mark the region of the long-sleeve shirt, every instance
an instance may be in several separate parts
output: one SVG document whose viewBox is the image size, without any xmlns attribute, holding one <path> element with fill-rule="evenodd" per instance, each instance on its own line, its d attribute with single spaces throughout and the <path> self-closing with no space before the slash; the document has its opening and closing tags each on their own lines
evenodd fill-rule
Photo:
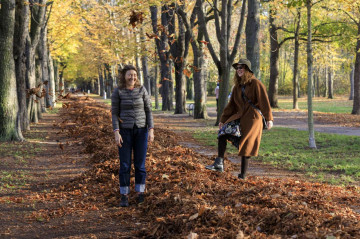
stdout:
<svg viewBox="0 0 360 239">
<path fill-rule="evenodd" d="M 149 96 L 144 86 L 137 88 L 132 89 L 134 90 L 116 88 L 113 93 L 111 98 L 112 120 L 113 128 L 114 130 L 118 129 L 123 128 L 129 129 L 134 127 L 135 125 L 140 128 L 146 127 L 149 128 L 154 128 L 153 118 L 151 110 L 151 101 Z"/>
</svg>

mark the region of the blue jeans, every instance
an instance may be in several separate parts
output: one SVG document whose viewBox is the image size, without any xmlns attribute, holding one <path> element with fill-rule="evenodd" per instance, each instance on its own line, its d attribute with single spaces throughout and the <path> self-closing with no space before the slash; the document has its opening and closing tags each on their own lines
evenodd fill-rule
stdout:
<svg viewBox="0 0 360 239">
<path fill-rule="evenodd" d="M 134 127 L 133 129 L 121 129 L 120 134 L 123 140 L 122 147 L 118 147 L 119 149 L 120 169 L 119 173 L 120 189 L 120 194 L 128 194 L 130 191 L 130 176 L 132 152 L 134 156 L 135 180 L 135 192 L 144 192 L 145 188 L 146 171 L 145 166 L 145 162 L 147 149 L 148 135 L 148 128 L 138 128 Z"/>
</svg>

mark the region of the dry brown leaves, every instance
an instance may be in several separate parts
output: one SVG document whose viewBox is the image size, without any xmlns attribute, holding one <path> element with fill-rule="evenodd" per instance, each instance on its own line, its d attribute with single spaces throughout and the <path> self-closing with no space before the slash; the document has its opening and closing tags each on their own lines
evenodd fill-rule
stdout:
<svg viewBox="0 0 360 239">
<path fill-rule="evenodd" d="M 327 113 L 315 112 L 314 115 L 316 120 L 320 122 L 327 123 L 335 123 L 339 126 L 350 127 L 360 127 L 360 115 L 345 114 L 335 113 Z"/>
<path fill-rule="evenodd" d="M 342 188 L 323 184 L 298 181 L 291 179 L 278 179 L 249 177 L 246 181 L 242 181 L 233 176 L 231 172 L 235 166 L 230 164 L 225 173 L 212 172 L 204 169 L 204 164 L 210 164 L 209 159 L 177 144 L 176 135 L 164 129 L 155 129 L 155 142 L 149 147 L 147 163 L 147 195 L 145 204 L 134 206 L 136 202 L 130 201 L 130 208 L 120 208 L 111 216 L 120 221 L 126 221 L 130 216 L 140 222 L 138 230 L 134 231 L 134 236 L 148 238 L 178 238 L 196 234 L 203 238 L 275 238 L 323 238 L 329 236 L 345 238 L 360 238 L 359 212 L 360 206 L 359 188 L 353 187 Z M 55 189 L 49 194 L 38 195 L 38 199 L 59 201 L 62 206 L 55 210 L 44 210 L 32 215 L 32 219 L 41 218 L 47 220 L 69 214 L 111 208 L 119 204 L 118 179 L 118 168 L 119 162 L 116 148 L 113 142 L 110 111 L 108 107 L 90 100 L 73 100 L 68 108 L 64 108 L 62 114 L 64 121 L 60 126 L 72 137 L 82 138 L 84 142 L 84 152 L 92 154 L 93 168 L 62 187 Z M 66 205 L 62 205 L 60 201 L 66 201 Z"/>
</svg>

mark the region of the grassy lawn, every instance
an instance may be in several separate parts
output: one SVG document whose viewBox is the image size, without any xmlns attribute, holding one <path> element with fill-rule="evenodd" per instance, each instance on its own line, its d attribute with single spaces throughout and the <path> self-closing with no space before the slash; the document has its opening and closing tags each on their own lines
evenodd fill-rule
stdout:
<svg viewBox="0 0 360 239">
<path fill-rule="evenodd" d="M 353 105 L 353 101 L 348 99 L 347 97 L 336 97 L 333 99 L 329 99 L 321 97 L 317 97 L 313 98 L 313 111 L 323 112 L 328 113 L 351 113 Z M 291 97 L 279 97 L 278 101 L 280 110 L 281 109 L 286 109 L 291 110 L 293 107 L 293 101 Z M 300 110 L 307 110 L 308 108 L 307 101 L 307 97 L 301 97 L 303 98 L 299 98 L 298 105 Z"/>
<path fill-rule="evenodd" d="M 277 167 L 306 173 L 309 177 L 318 180 L 336 184 L 345 184 L 348 182 L 358 181 L 360 178 L 360 137 L 321 133 L 315 133 L 317 149 L 310 149 L 308 146 L 308 133 L 305 131 L 298 131 L 293 129 L 279 128 L 274 127 L 271 131 L 264 131 L 262 142 L 260 148 L 258 160 L 268 163 Z M 207 127 L 195 132 L 194 137 L 207 145 L 216 147 L 217 142 L 216 135 L 216 127 Z M 228 148 L 230 153 L 237 153 L 236 149 L 229 144 Z"/>
</svg>

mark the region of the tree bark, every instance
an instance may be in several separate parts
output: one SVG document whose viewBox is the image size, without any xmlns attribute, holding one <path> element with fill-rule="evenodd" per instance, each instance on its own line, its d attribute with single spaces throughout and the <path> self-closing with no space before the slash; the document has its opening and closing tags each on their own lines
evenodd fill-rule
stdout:
<svg viewBox="0 0 360 239">
<path fill-rule="evenodd" d="M 258 78 L 260 77 L 260 50 L 259 43 L 260 21 L 260 13 L 259 15 L 260 1 L 258 0 L 248 0 L 248 14 L 246 24 L 246 51 L 247 59 L 250 60 L 251 64 L 252 71 L 253 71 L 255 76 Z"/>
<path fill-rule="evenodd" d="M 169 51 L 167 50 L 168 44 L 167 27 L 168 29 L 168 8 L 165 4 L 163 7 L 162 5 L 161 21 L 162 29 L 160 29 L 161 33 L 160 37 L 155 38 L 155 42 L 157 47 L 158 54 L 160 61 L 160 73 L 161 77 L 160 82 L 161 86 L 162 106 L 162 111 L 167 111 L 172 109 L 172 105 L 170 91 L 171 84 L 170 79 L 170 74 Z M 150 6 L 152 25 L 154 34 L 158 35 L 159 30 L 157 21 L 158 17 L 157 16 L 158 10 L 157 6 Z"/>
<path fill-rule="evenodd" d="M 157 85 L 158 79 L 158 64 L 155 64 L 154 67 L 154 73 L 155 71 L 153 82 L 154 82 L 154 86 L 155 102 L 155 109 L 159 109 L 159 105 L 158 92 L 159 94 L 158 89 L 158 83 Z"/>
<path fill-rule="evenodd" d="M 99 86 L 100 90 L 100 96 L 102 96 L 102 98 L 105 94 L 104 78 L 103 77 L 102 68 L 100 65 L 98 68 L 99 82 L 100 88 Z"/>
<path fill-rule="evenodd" d="M 50 85 L 49 64 L 49 54 L 47 44 L 47 27 L 45 26 L 42 28 L 40 42 L 38 48 L 38 53 L 39 61 L 42 73 L 41 82 L 43 85 L 43 89 L 45 90 L 44 107 L 42 107 L 43 111 L 41 112 L 45 112 L 45 108 L 53 107 L 53 101 L 51 95 L 50 89 Z"/>
<path fill-rule="evenodd" d="M 36 52 L 35 59 L 35 81 L 36 79 L 35 85 L 39 88 L 40 96 L 36 96 L 35 104 L 36 106 L 34 113 L 35 122 L 38 122 L 39 119 L 42 119 L 42 113 L 46 112 L 45 103 L 46 105 L 46 89 L 44 89 L 43 78 L 42 56 L 40 53 L 41 43 L 42 42 L 39 42 Z"/>
<path fill-rule="evenodd" d="M 359 37 L 357 41 L 356 52 L 355 68 L 354 73 L 354 97 L 352 113 L 353 114 L 359 115 L 360 113 L 360 39 Z M 358 24 L 358 33 L 360 36 L 360 21 Z"/>
<path fill-rule="evenodd" d="M 32 17 L 31 16 L 30 29 L 29 36 L 27 37 L 26 48 L 27 58 L 26 56 L 27 62 L 27 72 L 28 72 L 26 80 L 27 88 L 30 89 L 34 89 L 37 87 L 36 82 L 36 59 L 35 61 L 37 47 L 40 40 L 41 33 L 41 29 L 44 21 L 46 9 L 46 0 L 35 0 L 34 2 L 38 3 L 31 6 L 30 8 Z M 39 104 L 40 106 L 39 100 L 42 99 L 37 99 L 36 95 L 31 95 L 28 99 L 27 106 L 28 104 L 28 115 L 30 122 L 38 123 L 38 115 L 41 114 Z"/>
<path fill-rule="evenodd" d="M 311 30 L 312 30 L 311 16 L 312 0 L 307 0 L 307 22 L 308 30 L 307 51 L 307 60 L 308 70 L 307 74 L 308 80 L 308 118 L 309 140 L 309 147 L 312 148 L 316 148 L 315 138 L 314 127 L 313 115 L 312 102 L 312 76 L 313 66 L 312 45 L 312 34 Z"/>
<path fill-rule="evenodd" d="M 186 99 L 189 100 L 193 100 L 194 98 L 193 82 L 193 78 L 187 77 L 186 78 Z"/>
<path fill-rule="evenodd" d="M 178 33 L 176 37 L 175 22 L 175 14 L 173 9 L 178 8 L 183 8 L 185 7 L 176 6 L 172 4 L 169 11 L 170 16 L 174 16 L 170 19 L 169 30 L 169 35 L 174 37 L 169 37 L 170 51 L 174 59 L 175 73 L 175 114 L 181 114 L 186 112 L 186 89 L 184 73 L 190 38 L 189 36 L 186 40 L 184 25 L 181 16 L 177 16 L 178 22 L 177 26 L 178 28 Z"/>
<path fill-rule="evenodd" d="M 61 62 L 60 63 L 61 70 L 60 68 L 59 73 L 59 95 L 60 95 L 64 96 L 65 94 L 65 85 L 63 76 L 64 72 L 65 68 L 66 70 L 67 65 L 65 63 Z"/>
<path fill-rule="evenodd" d="M 104 72 L 105 77 L 106 81 L 105 82 L 107 94 L 107 98 L 110 98 L 113 91 L 113 79 L 111 67 L 109 64 L 105 63 L 104 66 L 105 66 L 104 71 L 105 69 L 106 73 Z"/>
<path fill-rule="evenodd" d="M 353 100 L 354 98 L 354 66 L 352 63 L 351 67 L 350 78 L 349 77 L 350 81 L 350 93 L 349 100 Z"/>
<path fill-rule="evenodd" d="M 29 13 L 30 9 L 28 4 L 24 4 L 24 0 L 16 0 L 15 22 L 14 45 L 14 49 L 15 69 L 16 73 L 17 93 L 19 108 L 19 119 L 22 132 L 30 129 L 30 124 L 27 112 L 27 108 L 26 83 L 26 76 L 27 72 L 26 63 L 26 39 L 29 33 Z"/>
<path fill-rule="evenodd" d="M 318 67 L 315 75 L 316 87 L 316 96 L 319 97 L 320 97 L 320 83 L 319 70 Z"/>
<path fill-rule="evenodd" d="M 143 78 L 144 82 L 143 84 L 149 95 L 151 96 L 152 92 L 151 91 L 151 86 L 149 73 L 148 60 L 148 56 L 145 54 L 144 53 L 141 57 L 142 66 L 143 74 Z M 140 28 L 140 29 L 142 49 L 143 52 L 147 52 L 145 41 L 146 41 L 144 34 L 143 27 Z"/>
<path fill-rule="evenodd" d="M 268 93 L 269 100 L 271 107 L 276 108 L 278 108 L 278 101 L 277 97 L 278 93 L 278 86 L 279 70 L 278 66 L 279 62 L 279 52 L 280 46 L 278 42 L 277 28 L 273 21 L 275 21 L 274 16 L 276 13 L 276 11 L 272 9 L 270 11 L 269 17 L 269 21 L 270 43 L 270 77 Z"/>
<path fill-rule="evenodd" d="M 324 88 L 323 97 L 326 97 L 327 96 L 328 88 L 328 82 L 327 84 L 328 80 L 327 68 L 326 65 L 323 69 L 323 73 L 324 77 L 323 76 L 324 80 Z"/>
<path fill-rule="evenodd" d="M 301 11 L 299 7 L 297 10 L 296 27 L 295 31 L 294 50 L 294 55 L 293 82 L 293 109 L 299 109 L 298 104 L 298 100 L 299 90 L 298 86 L 299 86 L 298 72 L 299 52 L 300 43 L 299 40 L 299 35 L 301 16 Z"/>
<path fill-rule="evenodd" d="M 202 73 L 204 65 L 204 48 L 202 44 L 196 45 L 195 41 L 193 41 L 192 44 L 193 51 L 194 57 L 194 61 L 193 63 L 196 68 L 195 68 L 193 72 L 194 90 L 194 119 L 205 119 L 208 117 L 207 114 L 207 110 L 205 102 L 206 102 L 206 93 L 204 85 L 205 85 L 205 78 L 204 78 Z M 202 36 L 197 36 L 201 38 L 202 40 Z M 202 70 L 197 70 L 197 69 L 201 69 Z"/>
<path fill-rule="evenodd" d="M 327 81 L 328 86 L 328 99 L 333 99 L 333 84 L 332 71 L 331 67 L 328 67 L 328 78 L 327 76 L 328 82 Z"/>
<path fill-rule="evenodd" d="M 0 141 L 23 140 L 21 132 L 20 122 L 18 108 L 18 103 L 16 83 L 15 65 L 13 52 L 14 40 L 15 14 L 15 0 L 1 0 L 0 19 Z"/>
<path fill-rule="evenodd" d="M 55 94 L 55 102 L 57 102 L 58 96 L 60 90 L 59 81 L 59 72 L 58 61 L 54 59 L 53 60 L 54 79 L 54 84 L 55 88 L 54 86 Z"/>
<path fill-rule="evenodd" d="M 53 64 L 54 62 L 50 54 L 49 50 L 48 49 L 48 53 L 49 65 L 48 63 L 49 69 L 49 91 L 48 93 L 51 101 L 51 105 L 53 108 L 56 104 L 56 98 L 55 87 L 56 89 L 55 79 L 54 64 Z"/>
</svg>

